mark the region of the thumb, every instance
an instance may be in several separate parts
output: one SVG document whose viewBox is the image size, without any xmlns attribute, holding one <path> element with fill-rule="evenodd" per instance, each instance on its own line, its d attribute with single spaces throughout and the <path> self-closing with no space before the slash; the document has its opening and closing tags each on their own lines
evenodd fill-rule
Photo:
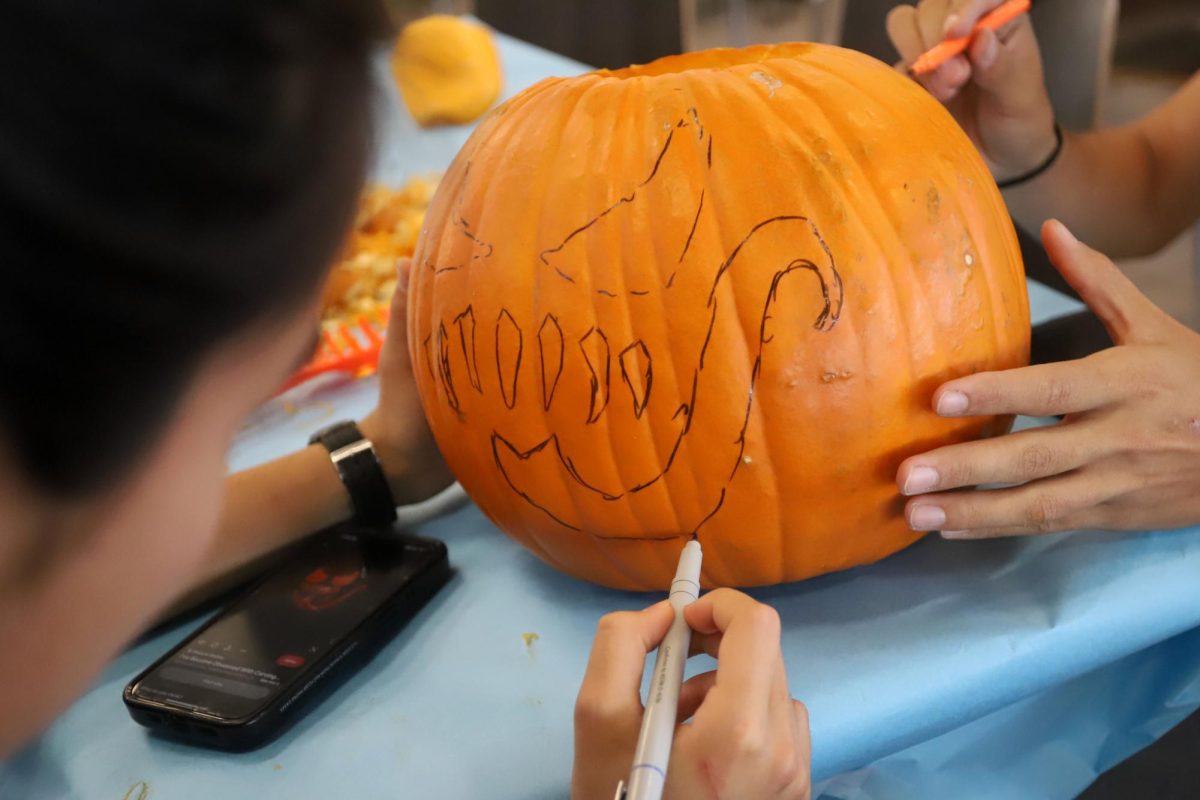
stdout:
<svg viewBox="0 0 1200 800">
<path fill-rule="evenodd" d="M 397 269 L 397 288 L 407 293 L 412 267 L 412 257 L 404 256 L 398 258 L 396 263 Z"/>
<path fill-rule="evenodd" d="M 408 343 L 408 293 L 411 268 L 411 258 L 403 257 L 397 260 L 397 282 L 391 299 L 388 313 L 386 338 L 384 344 L 388 359 L 397 361 L 397 366 L 411 367 L 411 358 Z"/>
<path fill-rule="evenodd" d="M 410 279 L 412 265 L 411 258 L 402 257 L 397 260 L 397 280 L 389 310 L 389 327 L 394 323 L 400 323 L 402 327 L 407 320 L 407 304 Z"/>
<path fill-rule="evenodd" d="M 1124 344 L 1155 339 L 1161 330 L 1164 314 L 1105 256 L 1082 243 L 1058 220 L 1048 220 L 1042 227 L 1043 242 L 1051 261 L 1060 273 L 1099 318 L 1116 344 Z"/>
</svg>

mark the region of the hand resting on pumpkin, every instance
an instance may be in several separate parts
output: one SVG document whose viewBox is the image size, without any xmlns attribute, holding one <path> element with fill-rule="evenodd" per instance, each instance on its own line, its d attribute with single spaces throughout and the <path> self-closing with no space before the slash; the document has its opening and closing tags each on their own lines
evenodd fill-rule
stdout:
<svg viewBox="0 0 1200 800">
<path fill-rule="evenodd" d="M 1200 335 L 1172 319 L 1139 292 L 1108 258 L 1079 242 L 1062 224 L 1052 220 L 1043 227 L 1043 241 L 1054 265 L 1106 325 L 1116 346 L 1079 360 L 969 376 L 945 383 L 933 394 L 934 411 L 944 416 L 999 414 L 1064 417 L 1058 424 L 991 439 L 944 447 L 903 461 L 896 482 L 909 499 L 905 512 L 911 527 L 917 530 L 940 530 L 945 538 L 981 538 L 1042 533 L 1081 528 L 1125 530 L 1165 529 L 1200 523 Z M 977 491 L 963 490 L 980 484 L 1019 484 L 1006 488 Z"/>
<path fill-rule="evenodd" d="M 387 474 L 394 498 L 400 504 L 416 502 L 431 496 L 452 483 L 454 479 L 440 454 L 426 421 L 412 371 L 408 338 L 408 289 L 411 260 L 403 257 L 397 265 L 398 282 L 390 307 L 388 331 L 381 353 L 379 366 L 380 398 L 376 409 L 363 419 L 360 428 L 365 436 L 374 443 L 381 464 Z"/>
<path fill-rule="evenodd" d="M 685 616 L 693 630 L 692 653 L 704 652 L 718 659 L 717 669 L 692 677 L 683 684 L 679 702 L 680 725 L 675 735 L 665 796 L 674 800 L 808 800 L 810 745 L 807 712 L 802 704 L 790 698 L 780 643 L 780 622 L 776 611 L 732 589 L 718 589 L 704 595 L 686 609 Z M 618 781 L 626 777 L 632 761 L 643 710 L 639 694 L 646 655 L 664 639 L 674 614 L 665 600 L 642 611 L 612 613 L 601 619 L 575 710 L 575 754 L 572 787 L 572 800 L 611 800 Z"/>
</svg>

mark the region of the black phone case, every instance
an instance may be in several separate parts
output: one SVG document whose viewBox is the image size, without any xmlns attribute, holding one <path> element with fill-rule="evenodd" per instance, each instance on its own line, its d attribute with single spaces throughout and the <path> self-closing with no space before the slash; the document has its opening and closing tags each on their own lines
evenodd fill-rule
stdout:
<svg viewBox="0 0 1200 800">
<path fill-rule="evenodd" d="M 342 645 L 314 663 L 308 678 L 277 697 L 259 712 L 244 720 L 227 721 L 137 697 L 133 693 L 134 687 L 176 653 L 201 635 L 217 621 L 240 605 L 260 583 L 255 584 L 242 596 L 136 676 L 124 689 L 123 700 L 133 720 L 155 732 L 195 745 L 237 751 L 250 750 L 266 744 L 318 703 L 342 679 L 368 662 L 437 592 L 451 577 L 446 545 L 438 540 L 406 535 L 395 538 L 396 544 L 417 544 L 429 552 L 423 568 L 347 635 Z"/>
</svg>

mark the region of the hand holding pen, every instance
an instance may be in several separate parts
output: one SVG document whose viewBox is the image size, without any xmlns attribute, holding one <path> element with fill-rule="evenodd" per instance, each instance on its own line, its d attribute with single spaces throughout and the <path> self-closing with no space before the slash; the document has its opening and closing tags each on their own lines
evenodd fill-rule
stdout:
<svg viewBox="0 0 1200 800">
<path fill-rule="evenodd" d="M 959 11 L 983 14 L 973 21 L 969 15 L 956 13 L 946 18 L 944 25 L 946 37 L 915 59 L 909 68 L 911 73 L 918 76 L 931 73 L 953 58 L 973 47 L 978 51 L 995 43 L 992 39 L 998 39 L 1001 31 L 1030 10 L 1032 0 L 1008 0 L 987 10 L 984 2 L 966 2 Z"/>
<path fill-rule="evenodd" d="M 802 704 L 790 698 L 780 645 L 780 622 L 776 611 L 733 589 L 716 589 L 689 605 L 683 615 L 692 632 L 691 653 L 705 652 L 717 658 L 717 670 L 694 676 L 681 685 L 664 797 L 670 800 L 775 800 L 803 800 L 809 797 L 809 739 L 807 714 Z M 665 600 L 643 611 L 610 613 L 601 620 L 575 709 L 575 761 L 571 796 L 576 800 L 611 800 L 618 782 L 629 778 L 643 715 L 640 691 L 646 657 L 665 637 L 676 615 Z"/>
<path fill-rule="evenodd" d="M 1047 160 L 1057 146 L 1054 112 L 1044 83 L 1041 56 L 1028 13 L 1011 14 L 1024 8 L 1027 4 L 998 0 L 920 0 L 911 5 L 895 5 L 887 16 L 887 31 L 905 69 L 949 110 L 979 149 L 998 181 L 1026 174 Z M 918 61 L 931 68 L 915 74 Z"/>
</svg>

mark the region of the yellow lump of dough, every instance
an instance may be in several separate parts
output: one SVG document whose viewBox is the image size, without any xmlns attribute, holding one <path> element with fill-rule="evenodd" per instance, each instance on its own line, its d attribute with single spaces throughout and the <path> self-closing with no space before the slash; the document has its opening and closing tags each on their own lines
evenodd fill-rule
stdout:
<svg viewBox="0 0 1200 800">
<path fill-rule="evenodd" d="M 392 54 L 391 65 L 395 81 L 410 112 L 420 125 L 459 124 L 475 120 L 491 107 L 501 91 L 501 67 L 491 32 L 481 24 L 450 15 L 431 15 L 412 22 L 402 29 Z"/>
</svg>

